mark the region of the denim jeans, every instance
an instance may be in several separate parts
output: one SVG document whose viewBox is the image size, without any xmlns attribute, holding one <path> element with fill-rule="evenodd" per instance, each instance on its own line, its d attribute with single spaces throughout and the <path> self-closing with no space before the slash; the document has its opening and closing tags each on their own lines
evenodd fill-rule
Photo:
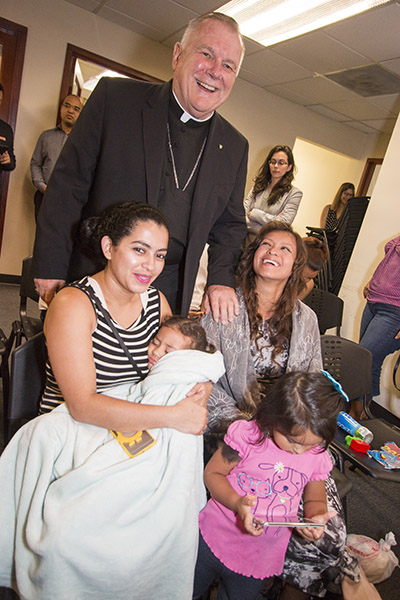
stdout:
<svg viewBox="0 0 400 600">
<path fill-rule="evenodd" d="M 367 302 L 362 317 L 360 332 L 360 345 L 368 349 L 372 352 L 372 396 L 378 396 L 380 392 L 380 377 L 383 361 L 389 355 L 400 349 L 400 339 L 395 339 L 396 334 L 400 331 L 400 307 L 384 303 L 373 303 Z"/>
</svg>

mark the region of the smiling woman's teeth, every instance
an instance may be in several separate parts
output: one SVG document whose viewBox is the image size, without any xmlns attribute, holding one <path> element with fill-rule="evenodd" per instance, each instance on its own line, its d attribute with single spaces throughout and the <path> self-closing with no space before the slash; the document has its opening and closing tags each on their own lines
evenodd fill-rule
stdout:
<svg viewBox="0 0 400 600">
<path fill-rule="evenodd" d="M 278 263 L 269 259 L 265 259 L 261 262 L 263 262 L 263 264 L 272 264 L 274 266 L 279 266 Z"/>
</svg>

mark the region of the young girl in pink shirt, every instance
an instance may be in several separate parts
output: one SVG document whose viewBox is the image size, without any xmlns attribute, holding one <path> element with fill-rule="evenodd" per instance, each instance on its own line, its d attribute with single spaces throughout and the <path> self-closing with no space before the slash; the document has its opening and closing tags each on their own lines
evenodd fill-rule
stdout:
<svg viewBox="0 0 400 600">
<path fill-rule="evenodd" d="M 216 577 L 220 580 L 218 597 L 233 600 L 253 600 L 261 589 L 265 580 L 282 572 L 285 554 L 292 531 L 292 527 L 267 525 L 266 522 L 291 521 L 296 518 L 301 500 L 305 519 L 322 524 L 335 517 L 335 512 L 327 510 L 324 482 L 332 468 L 332 462 L 326 450 L 335 435 L 337 415 L 342 408 L 344 395 L 339 384 L 326 372 L 309 373 L 291 372 L 282 376 L 262 400 L 252 421 L 239 420 L 230 425 L 223 443 L 205 468 L 205 482 L 211 494 L 211 498 L 199 517 L 200 533 L 199 551 L 196 568 L 193 599 L 201 598 Z M 309 541 L 318 539 L 323 535 L 324 527 L 296 527 L 296 533 Z M 286 586 L 280 599 L 290 597 L 290 586 Z"/>
</svg>

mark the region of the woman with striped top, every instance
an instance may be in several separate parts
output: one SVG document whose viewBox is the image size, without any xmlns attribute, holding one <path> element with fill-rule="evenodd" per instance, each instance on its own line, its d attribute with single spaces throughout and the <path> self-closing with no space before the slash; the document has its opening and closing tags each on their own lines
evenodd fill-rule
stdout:
<svg viewBox="0 0 400 600">
<path fill-rule="evenodd" d="M 320 222 L 320 226 L 329 232 L 336 232 L 338 227 L 340 217 L 348 200 L 354 196 L 355 192 L 354 183 L 346 182 L 340 186 L 335 195 L 332 204 L 325 206 L 321 214 Z"/>
<path fill-rule="evenodd" d="M 65 400 L 73 419 L 110 429 L 124 431 L 169 427 L 188 433 L 201 434 L 207 423 L 206 405 L 211 384 L 197 384 L 189 394 L 173 407 L 133 404 L 107 395 L 107 389 L 120 383 L 140 381 L 148 374 L 147 349 L 163 318 L 172 312 L 163 294 L 150 286 L 163 269 L 168 245 L 168 226 L 162 214 L 151 205 L 128 202 L 108 208 L 101 216 L 88 219 L 81 230 L 81 241 L 89 252 L 101 250 L 107 263 L 102 271 L 63 288 L 50 305 L 44 327 L 49 357 L 46 386 L 41 405 L 41 412 L 48 412 Z"/>
</svg>

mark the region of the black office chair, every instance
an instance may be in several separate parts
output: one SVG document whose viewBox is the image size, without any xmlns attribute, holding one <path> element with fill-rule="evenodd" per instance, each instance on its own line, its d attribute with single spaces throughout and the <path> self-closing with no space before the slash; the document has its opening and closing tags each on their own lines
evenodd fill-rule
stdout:
<svg viewBox="0 0 400 600">
<path fill-rule="evenodd" d="M 315 311 L 317 316 L 320 333 L 324 334 L 326 330 L 335 327 L 337 335 L 340 335 L 340 329 L 342 322 L 343 311 L 344 303 L 342 299 L 335 295 L 324 290 L 316 288 L 313 288 L 309 294 L 304 298 L 303 302 Z"/>
<path fill-rule="evenodd" d="M 372 449 L 380 449 L 386 442 L 393 441 L 400 447 L 400 429 L 382 419 L 375 418 L 370 410 L 372 373 L 372 355 L 369 350 L 350 340 L 336 336 L 325 335 L 321 337 L 321 345 L 323 368 L 339 381 L 350 400 L 363 399 L 363 408 L 369 419 L 359 421 L 375 435 L 372 444 Z M 338 427 L 332 446 L 338 457 L 339 468 L 343 473 L 345 460 L 351 461 L 352 466 L 375 478 L 396 481 L 400 482 L 400 470 L 388 470 L 376 461 L 365 454 L 355 451 L 345 443 L 346 432 Z"/>
<path fill-rule="evenodd" d="M 19 310 L 21 327 L 16 339 L 16 346 L 20 345 L 22 337 L 29 339 L 38 333 L 42 331 L 43 327 L 42 319 L 29 316 L 27 312 L 28 298 L 38 303 L 39 297 L 36 291 L 32 274 L 32 255 L 23 259 L 22 266 L 20 289 L 20 306 Z"/>
<path fill-rule="evenodd" d="M 45 368 L 47 356 L 44 334 L 41 332 L 13 350 L 11 354 L 9 395 L 4 398 L 4 418 L 6 425 L 5 441 L 8 442 L 17 429 L 25 422 L 37 416 L 39 408 L 39 403 L 44 390 L 46 377 Z"/>
<path fill-rule="evenodd" d="M 338 467 L 334 466 L 331 473 L 332 478 L 335 482 L 339 497 L 341 501 L 343 508 L 345 519 L 347 521 L 347 501 L 346 497 L 353 487 L 353 483 Z"/>
</svg>

